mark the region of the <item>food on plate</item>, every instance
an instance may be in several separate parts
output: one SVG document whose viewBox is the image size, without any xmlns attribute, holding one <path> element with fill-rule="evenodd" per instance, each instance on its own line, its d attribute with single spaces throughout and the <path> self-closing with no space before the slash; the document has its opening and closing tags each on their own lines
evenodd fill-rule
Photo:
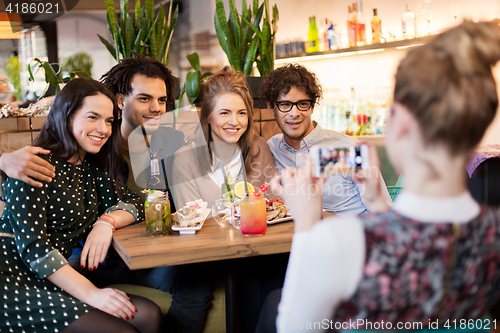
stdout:
<svg viewBox="0 0 500 333">
<path fill-rule="evenodd" d="M 187 202 L 185 206 L 178 210 L 174 215 L 174 222 L 176 226 L 183 227 L 195 227 L 205 220 L 206 216 L 205 211 L 207 207 L 208 203 L 200 199 L 198 199 L 190 202 Z"/>
<path fill-rule="evenodd" d="M 279 215 L 280 211 L 281 210 L 267 210 L 266 215 L 266 220 L 269 221 L 273 220 Z"/>
<path fill-rule="evenodd" d="M 266 213 L 267 217 L 267 221 L 271 221 L 275 219 L 279 219 L 283 218 L 287 216 L 288 210 L 286 206 L 281 199 L 266 199 L 266 207 L 267 211 Z"/>
<path fill-rule="evenodd" d="M 194 208 L 195 209 L 197 213 L 203 213 L 203 212 L 207 207 L 208 203 L 204 201 L 202 200 L 204 199 L 199 199 L 189 202 L 186 203 L 186 206 L 190 208 Z"/>
</svg>

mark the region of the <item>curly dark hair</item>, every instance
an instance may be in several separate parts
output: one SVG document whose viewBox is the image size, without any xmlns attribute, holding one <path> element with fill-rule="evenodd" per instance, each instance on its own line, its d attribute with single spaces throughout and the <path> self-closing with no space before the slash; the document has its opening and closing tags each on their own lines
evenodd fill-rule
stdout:
<svg viewBox="0 0 500 333">
<path fill-rule="evenodd" d="M 173 76 L 170 70 L 165 65 L 154 58 L 135 54 L 133 57 L 125 58 L 120 61 L 121 62 L 110 69 L 110 70 L 101 77 L 101 82 L 116 96 L 117 92 L 126 96 L 132 91 L 131 82 L 134 75 L 139 74 L 143 75 L 149 78 L 160 78 L 165 82 L 167 95 L 167 104 L 170 105 L 174 103 L 175 99 L 174 94 L 177 78 Z"/>
<path fill-rule="evenodd" d="M 280 94 L 287 94 L 293 86 L 305 92 L 314 102 L 316 104 L 322 96 L 322 88 L 320 83 L 315 74 L 311 72 L 304 67 L 298 64 L 288 64 L 284 66 L 273 70 L 264 80 L 260 88 L 262 99 L 268 103 L 273 103 L 277 101 Z"/>
</svg>

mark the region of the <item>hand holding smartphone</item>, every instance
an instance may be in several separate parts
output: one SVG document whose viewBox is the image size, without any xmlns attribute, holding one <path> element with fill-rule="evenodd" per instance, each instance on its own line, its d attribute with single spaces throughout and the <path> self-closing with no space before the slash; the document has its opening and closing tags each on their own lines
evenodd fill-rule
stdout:
<svg viewBox="0 0 500 333">
<path fill-rule="evenodd" d="M 368 147 L 365 145 L 360 145 L 358 146 L 337 147 L 327 146 L 314 146 L 309 150 L 313 163 L 313 176 L 318 178 L 321 177 L 327 177 L 331 175 L 348 175 L 352 176 L 361 169 L 367 169 L 370 167 L 369 162 Z"/>
</svg>

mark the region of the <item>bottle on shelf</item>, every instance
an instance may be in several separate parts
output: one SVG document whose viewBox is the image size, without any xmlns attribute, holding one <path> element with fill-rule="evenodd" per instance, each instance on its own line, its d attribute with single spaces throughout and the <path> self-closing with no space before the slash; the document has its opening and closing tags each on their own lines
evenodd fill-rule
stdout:
<svg viewBox="0 0 500 333">
<path fill-rule="evenodd" d="M 416 20 L 415 15 L 411 10 L 408 4 L 406 4 L 406 9 L 402 16 L 402 31 L 403 37 L 404 39 L 408 39 L 415 38 L 416 36 Z"/>
<path fill-rule="evenodd" d="M 381 38 L 382 34 L 381 29 L 381 21 L 378 16 L 377 13 L 377 8 L 373 8 L 373 14 L 374 16 L 371 22 L 372 34 L 372 44 L 379 43 L 381 42 Z"/>
<path fill-rule="evenodd" d="M 317 29 L 315 16 L 313 16 L 309 18 L 310 24 L 309 23 L 308 42 L 307 53 L 310 53 L 319 52 L 319 38 L 318 29 Z"/>
<path fill-rule="evenodd" d="M 372 118 L 371 116 L 367 116 L 366 131 L 366 135 L 371 135 L 376 134 L 376 130 L 374 130 L 373 125 L 371 120 Z"/>
<path fill-rule="evenodd" d="M 330 50 L 329 45 L 328 36 L 327 36 L 329 25 L 329 23 L 328 18 L 325 18 L 321 27 L 319 31 L 319 41 L 320 39 L 319 46 L 319 51 L 321 52 Z"/>
<path fill-rule="evenodd" d="M 351 117 L 350 119 L 351 111 L 346 111 L 345 116 L 346 114 L 346 123 L 345 134 L 350 136 L 354 135 L 353 127 L 351 123 Z"/>
<path fill-rule="evenodd" d="M 354 4 L 354 8 L 356 8 L 356 24 L 355 28 L 356 42 L 356 46 L 361 46 L 366 44 L 366 33 L 365 24 L 362 5 L 362 1 L 356 1 L 358 2 Z"/>
<path fill-rule="evenodd" d="M 331 21 L 330 24 L 327 30 L 327 34 L 328 44 L 330 50 L 334 50 L 339 48 L 341 44 L 340 45 L 340 40 L 339 35 L 335 28 L 335 26 Z"/>
<path fill-rule="evenodd" d="M 353 13 L 353 5 L 349 5 L 348 8 L 348 18 L 347 22 L 348 34 L 348 47 L 352 47 L 356 45 L 355 28 L 356 27 L 355 20 L 355 16 Z"/>
</svg>

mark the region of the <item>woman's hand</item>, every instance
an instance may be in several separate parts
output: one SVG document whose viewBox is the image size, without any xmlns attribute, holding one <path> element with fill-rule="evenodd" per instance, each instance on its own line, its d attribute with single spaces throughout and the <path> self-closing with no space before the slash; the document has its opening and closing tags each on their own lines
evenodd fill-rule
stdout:
<svg viewBox="0 0 500 333">
<path fill-rule="evenodd" d="M 308 156 L 306 167 L 298 169 L 284 169 L 281 175 L 276 176 L 271 179 L 270 186 L 272 193 L 277 196 L 282 198 L 286 204 L 288 209 L 292 215 L 295 222 L 295 232 L 306 231 L 310 229 L 314 224 L 322 218 L 322 196 L 324 179 L 312 177 L 312 162 L 310 156 Z"/>
<path fill-rule="evenodd" d="M 100 310 L 116 317 L 128 320 L 130 318 L 134 319 L 134 313 L 137 312 L 136 308 L 130 301 L 130 299 L 125 292 L 116 289 L 110 288 L 105 288 L 101 289 L 97 288 L 90 294 L 86 303 Z"/>
<path fill-rule="evenodd" d="M 361 185 L 360 192 L 361 198 L 366 208 L 371 212 L 379 212 L 384 211 L 390 208 L 382 189 L 386 187 L 380 172 L 380 161 L 378 155 L 377 148 L 374 143 L 366 141 L 360 141 L 359 145 L 363 144 L 368 146 L 369 162 L 369 169 L 362 169 L 353 176 L 353 180 L 357 183 Z"/>
<path fill-rule="evenodd" d="M 103 262 L 105 258 L 110 245 L 111 245 L 113 231 L 111 227 L 105 224 L 95 224 L 88 236 L 81 254 L 81 265 L 84 269 L 88 256 L 88 264 L 89 270 L 96 269 L 99 264 Z"/>
</svg>

